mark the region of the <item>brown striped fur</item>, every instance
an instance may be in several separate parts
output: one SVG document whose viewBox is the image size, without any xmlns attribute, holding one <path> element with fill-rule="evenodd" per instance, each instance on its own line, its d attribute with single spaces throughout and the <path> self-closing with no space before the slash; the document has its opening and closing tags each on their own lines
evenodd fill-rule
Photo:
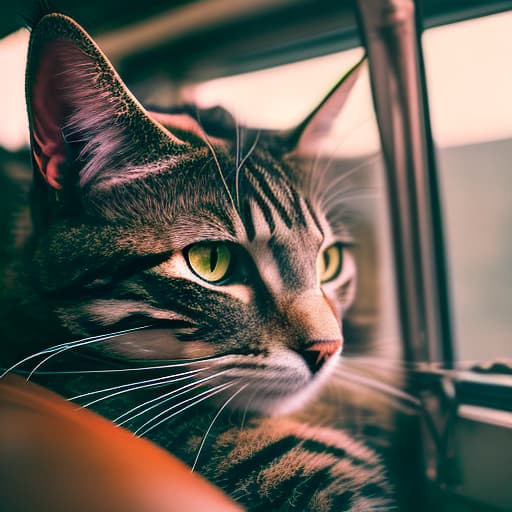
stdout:
<svg viewBox="0 0 512 512">
<path fill-rule="evenodd" d="M 334 425 L 321 428 L 322 414 L 289 415 L 319 400 L 322 386 L 332 378 L 343 341 L 341 322 L 354 297 L 356 269 L 347 228 L 339 222 L 341 204 L 321 205 L 300 150 L 318 136 L 318 127 L 341 107 L 359 69 L 359 63 L 294 132 L 280 133 L 242 129 L 251 146 L 238 146 L 239 127 L 230 115 L 218 108 L 205 113 L 186 106 L 167 114 L 147 112 L 132 96 L 102 52 L 76 22 L 60 14 L 48 14 L 33 26 L 27 72 L 27 93 L 34 171 L 31 202 L 33 224 L 19 251 L 13 254 L 2 275 L 2 326 L 6 339 L 0 351 L 4 368 L 27 356 L 26 364 L 12 367 L 75 401 L 96 411 L 169 449 L 251 510 L 383 511 L 393 509 L 393 492 L 379 457 L 373 450 Z M 187 263 L 187 252 L 193 244 L 215 241 L 229 246 L 234 268 L 223 283 L 205 282 Z M 343 261 L 334 279 L 321 283 L 317 265 L 325 249 L 339 245 Z"/>
</svg>

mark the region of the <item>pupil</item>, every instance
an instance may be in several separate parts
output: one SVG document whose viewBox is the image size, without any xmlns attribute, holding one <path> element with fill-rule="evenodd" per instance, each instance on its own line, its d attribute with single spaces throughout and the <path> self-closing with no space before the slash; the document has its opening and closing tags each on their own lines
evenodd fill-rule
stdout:
<svg viewBox="0 0 512 512">
<path fill-rule="evenodd" d="M 328 269 L 329 263 L 329 256 L 328 252 L 324 252 L 323 256 L 324 268 L 324 272 Z"/>
<path fill-rule="evenodd" d="M 216 267 L 218 259 L 218 252 L 217 247 L 212 247 L 211 251 L 210 264 L 210 272 L 213 272 Z"/>
</svg>

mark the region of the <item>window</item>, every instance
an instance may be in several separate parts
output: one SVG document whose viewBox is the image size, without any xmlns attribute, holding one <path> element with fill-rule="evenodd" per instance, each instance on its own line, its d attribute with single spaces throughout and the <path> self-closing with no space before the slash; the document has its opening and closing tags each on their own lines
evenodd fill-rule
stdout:
<svg viewBox="0 0 512 512">
<path fill-rule="evenodd" d="M 512 443 L 512 416 L 510 412 L 512 379 L 509 375 L 512 352 L 512 274 L 510 266 L 512 259 L 512 208 L 508 192 L 512 185 L 510 166 L 512 154 L 512 103 L 509 98 L 512 82 L 512 75 L 504 62 L 512 49 L 512 15 L 510 11 L 427 30 L 423 35 L 423 44 L 432 126 L 438 166 L 438 174 L 443 215 L 451 302 L 455 363 L 457 368 L 470 368 L 485 373 L 459 372 L 452 374 L 452 412 L 447 414 L 449 425 L 444 431 L 447 441 L 444 463 L 449 470 L 445 475 L 446 488 L 451 498 L 445 498 L 453 509 L 486 504 L 507 511 L 512 505 L 512 498 L 506 478 L 498 468 L 508 465 L 507 451 Z M 492 363 L 501 359 L 501 364 Z"/>
<path fill-rule="evenodd" d="M 484 361 L 499 357 L 512 357 L 512 205 L 509 192 L 512 188 L 512 172 L 510 166 L 512 159 L 512 102 L 509 97 L 512 86 L 512 73 L 505 63 L 512 52 L 512 12 L 507 12 L 431 29 L 425 32 L 423 42 L 434 140 L 436 146 L 444 217 L 451 292 L 456 357 L 460 361 Z"/>
</svg>

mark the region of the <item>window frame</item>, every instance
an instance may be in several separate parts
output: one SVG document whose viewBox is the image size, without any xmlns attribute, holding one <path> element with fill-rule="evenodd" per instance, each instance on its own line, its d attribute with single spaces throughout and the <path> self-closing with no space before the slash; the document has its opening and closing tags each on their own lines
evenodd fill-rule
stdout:
<svg viewBox="0 0 512 512">
<path fill-rule="evenodd" d="M 361 24 L 369 56 L 374 99 L 387 171 L 387 180 L 394 240 L 396 276 L 398 289 L 400 317 L 406 357 L 412 363 L 442 361 L 442 368 L 416 374 L 415 393 L 422 396 L 429 427 L 425 429 L 424 442 L 426 473 L 429 477 L 432 495 L 438 497 L 438 504 L 459 510 L 505 510 L 512 507 L 512 497 L 498 465 L 486 462 L 486 454 L 491 453 L 504 464 L 507 459 L 496 445 L 497 437 L 512 443 L 512 376 L 453 370 L 455 358 L 451 324 L 448 275 L 443 230 L 443 219 L 434 146 L 431 131 L 421 43 L 422 19 L 419 12 L 414 17 L 412 1 L 386 3 L 387 10 L 379 10 L 378 2 L 360 0 L 359 4 Z M 495 493 L 487 493 L 484 479 L 488 485 L 499 482 Z M 479 463 L 475 463 L 474 453 L 478 448 L 480 455 Z M 476 438 L 479 442 L 477 446 L 469 441 Z"/>
</svg>

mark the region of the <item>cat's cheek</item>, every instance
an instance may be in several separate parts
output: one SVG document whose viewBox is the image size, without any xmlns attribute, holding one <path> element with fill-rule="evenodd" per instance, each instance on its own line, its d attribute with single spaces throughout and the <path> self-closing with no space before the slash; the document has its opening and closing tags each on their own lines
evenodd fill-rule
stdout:
<svg viewBox="0 0 512 512">
<path fill-rule="evenodd" d="M 182 342 L 168 329 L 149 329 L 130 333 L 114 339 L 105 345 L 105 350 L 128 359 L 165 360 L 184 360 L 208 357 L 214 355 L 215 351 L 213 346 L 205 342 L 197 341 L 192 341 Z"/>
<path fill-rule="evenodd" d="M 195 359 L 208 357 L 213 356 L 217 353 L 214 348 L 210 343 L 198 341 L 182 343 L 183 347 L 183 359 Z"/>
</svg>

